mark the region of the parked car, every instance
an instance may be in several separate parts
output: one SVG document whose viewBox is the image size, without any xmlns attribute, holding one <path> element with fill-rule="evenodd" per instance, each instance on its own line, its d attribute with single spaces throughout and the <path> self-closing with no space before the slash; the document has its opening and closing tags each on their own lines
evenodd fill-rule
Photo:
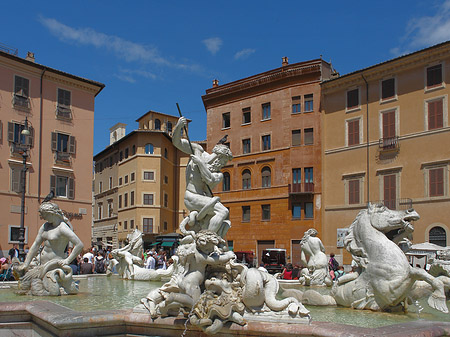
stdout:
<svg viewBox="0 0 450 337">
<path fill-rule="evenodd" d="M 268 271 L 269 273 L 273 274 L 282 272 L 286 263 L 286 249 L 271 248 L 263 250 L 262 255 L 262 263 L 263 261 L 265 267 Z"/>
<path fill-rule="evenodd" d="M 236 257 L 237 262 L 243 263 L 245 265 L 250 268 L 256 266 L 256 262 L 255 260 L 253 251 L 235 251 Z"/>
</svg>

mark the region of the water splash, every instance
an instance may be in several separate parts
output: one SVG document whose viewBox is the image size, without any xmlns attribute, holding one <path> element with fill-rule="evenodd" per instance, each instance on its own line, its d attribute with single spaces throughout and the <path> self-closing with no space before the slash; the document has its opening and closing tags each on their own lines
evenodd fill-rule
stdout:
<svg viewBox="0 0 450 337">
<path fill-rule="evenodd" d="M 423 308 L 418 300 L 415 300 L 413 303 L 417 310 L 417 315 L 419 320 L 421 319 L 420 315 L 424 308 Z"/>
<path fill-rule="evenodd" d="M 193 314 L 193 312 L 195 305 L 193 305 L 184 323 L 184 330 L 182 334 L 181 333 L 180 337 L 184 337 L 187 331 L 187 325 L 190 320 L 190 318 Z"/>
</svg>

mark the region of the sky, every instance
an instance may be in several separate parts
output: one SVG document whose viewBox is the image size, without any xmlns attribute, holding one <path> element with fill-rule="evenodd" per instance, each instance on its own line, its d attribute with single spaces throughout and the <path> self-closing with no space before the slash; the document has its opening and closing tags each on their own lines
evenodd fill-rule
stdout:
<svg viewBox="0 0 450 337">
<path fill-rule="evenodd" d="M 18 49 L 20 57 L 25 57 L 28 50 L 34 52 L 37 63 L 105 84 L 103 91 L 96 97 L 94 120 L 94 156 L 109 145 L 109 128 L 119 122 L 127 124 L 127 133 L 137 129 L 136 119 L 150 110 L 178 116 L 176 102 L 180 105 L 183 115 L 192 120 L 189 131 L 191 140 L 206 140 L 206 114 L 201 97 L 211 87 L 214 79 L 224 84 L 280 67 L 282 57 L 287 56 L 290 64 L 320 58 L 332 63 L 333 67 L 342 75 L 415 51 L 450 40 L 450 0 L 413 1 L 409 0 L 347 1 L 234 1 L 153 1 L 149 0 L 121 1 L 114 0 L 104 1 L 30 1 L 22 2 L 6 1 L 1 3 L 2 13 L 0 43 Z"/>
</svg>

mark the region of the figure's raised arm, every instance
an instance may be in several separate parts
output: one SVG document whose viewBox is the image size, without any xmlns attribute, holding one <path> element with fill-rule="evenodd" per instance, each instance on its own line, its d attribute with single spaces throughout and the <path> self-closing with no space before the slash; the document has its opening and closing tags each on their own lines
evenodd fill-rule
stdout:
<svg viewBox="0 0 450 337">
<path fill-rule="evenodd" d="M 172 137 L 172 141 L 173 145 L 185 153 L 190 154 L 198 154 L 198 152 L 203 152 L 203 148 L 199 145 L 195 143 L 191 143 L 186 139 L 184 139 L 180 136 L 182 135 L 182 131 L 187 125 L 187 121 L 185 117 L 180 117 L 178 121 L 173 130 Z"/>
</svg>

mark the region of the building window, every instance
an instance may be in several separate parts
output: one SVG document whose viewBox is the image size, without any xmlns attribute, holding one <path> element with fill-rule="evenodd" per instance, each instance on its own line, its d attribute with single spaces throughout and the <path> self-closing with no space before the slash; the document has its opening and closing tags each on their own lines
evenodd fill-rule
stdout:
<svg viewBox="0 0 450 337">
<path fill-rule="evenodd" d="M 52 151 L 56 151 L 58 155 L 57 159 L 62 160 L 64 160 L 67 156 L 63 155 L 66 154 L 75 154 L 76 150 L 76 141 L 74 136 L 70 136 L 66 134 L 54 132 L 53 131 L 51 135 L 52 143 Z M 58 158 L 60 154 L 61 158 Z"/>
<path fill-rule="evenodd" d="M 102 193 L 103 189 L 103 184 L 101 180 L 99 183 L 99 193 Z"/>
<path fill-rule="evenodd" d="M 168 122 L 167 125 L 167 130 L 170 134 L 172 131 L 173 127 L 171 122 Z"/>
<path fill-rule="evenodd" d="M 57 117 L 63 118 L 66 119 L 72 119 L 71 102 L 71 93 L 70 91 L 59 88 L 58 89 L 58 94 L 57 92 L 58 97 L 57 108 Z"/>
<path fill-rule="evenodd" d="M 439 196 L 443 196 L 444 194 L 444 169 L 445 168 L 442 167 L 438 168 L 428 169 L 429 177 L 429 196 L 432 197 Z"/>
<path fill-rule="evenodd" d="M 127 184 L 128 184 L 128 175 L 125 175 L 124 178 L 124 183 Z"/>
<path fill-rule="evenodd" d="M 118 180 L 119 186 L 122 186 L 123 182 L 123 178 L 121 177 L 120 176 Z"/>
<path fill-rule="evenodd" d="M 447 246 L 446 236 L 446 232 L 445 229 L 439 226 L 437 226 L 432 228 L 429 232 L 429 242 L 440 246 L 445 247 Z"/>
<path fill-rule="evenodd" d="M 98 205 L 98 220 L 102 219 L 102 213 L 103 205 L 104 204 L 100 203 Z"/>
<path fill-rule="evenodd" d="M 262 105 L 262 120 L 266 120 L 271 118 L 271 104 L 269 103 L 265 103 L 263 104 Z"/>
<path fill-rule="evenodd" d="M 263 136 L 262 137 L 262 141 L 263 145 L 262 149 L 263 151 L 268 150 L 272 149 L 271 148 L 271 136 L 269 135 L 265 135 Z"/>
<path fill-rule="evenodd" d="M 154 152 L 154 148 L 153 144 L 149 143 L 145 145 L 145 154 L 153 154 Z"/>
<path fill-rule="evenodd" d="M 118 204 L 119 209 L 122 208 L 122 195 L 119 195 L 118 200 L 119 206 Z"/>
<path fill-rule="evenodd" d="M 133 229 L 134 227 L 134 220 L 130 220 L 130 229 Z"/>
<path fill-rule="evenodd" d="M 32 146 L 33 145 L 34 135 L 34 130 L 31 126 L 30 128 L 29 126 L 30 136 L 26 136 L 21 133 L 24 129 L 25 128 L 24 124 L 17 123 L 13 122 L 8 122 L 8 141 L 14 144 L 19 144 Z"/>
<path fill-rule="evenodd" d="M 123 159 L 123 151 L 120 151 L 119 156 L 119 161 L 122 161 Z"/>
<path fill-rule="evenodd" d="M 313 128 L 306 128 L 304 131 L 304 144 L 306 145 L 310 145 L 314 144 L 314 133 Z"/>
<path fill-rule="evenodd" d="M 443 79 L 442 72 L 442 64 L 437 64 L 439 65 L 432 66 L 427 68 L 426 70 L 427 82 L 427 86 L 428 88 L 442 85 L 442 77 Z"/>
<path fill-rule="evenodd" d="M 128 225 L 127 227 L 128 223 L 127 221 L 124 221 L 124 230 L 128 229 Z"/>
<path fill-rule="evenodd" d="M 154 172 L 152 171 L 144 171 L 143 174 L 143 178 L 144 180 L 148 180 L 153 181 L 154 179 Z"/>
<path fill-rule="evenodd" d="M 247 169 L 243 171 L 242 176 L 242 189 L 251 189 L 251 174 L 250 170 Z"/>
<path fill-rule="evenodd" d="M 135 155 L 136 153 L 136 145 L 132 145 L 132 150 L 131 155 Z"/>
<path fill-rule="evenodd" d="M 359 107 L 360 103 L 359 102 L 359 88 L 358 88 L 351 90 L 347 91 L 347 110 L 353 109 Z"/>
<path fill-rule="evenodd" d="M 167 221 L 164 221 L 163 226 L 163 230 L 166 231 L 168 230 L 168 225 Z"/>
<path fill-rule="evenodd" d="M 314 109 L 313 98 L 313 94 L 309 94 L 304 96 L 304 108 L 305 112 L 312 112 Z"/>
<path fill-rule="evenodd" d="M 164 156 L 167 160 L 168 158 L 168 151 L 166 147 L 164 150 Z"/>
<path fill-rule="evenodd" d="M 271 217 L 270 210 L 270 204 L 264 204 L 266 205 L 261 205 L 262 215 L 262 219 L 263 221 L 267 221 L 270 220 L 270 215 Z"/>
<path fill-rule="evenodd" d="M 153 218 L 143 218 L 143 233 L 153 233 Z"/>
<path fill-rule="evenodd" d="M 161 121 L 159 119 L 155 119 L 155 130 L 161 130 Z"/>
<path fill-rule="evenodd" d="M 130 206 L 134 206 L 134 197 L 135 193 L 136 192 L 132 191 L 130 193 Z"/>
<path fill-rule="evenodd" d="M 135 180 L 135 174 L 133 171 L 130 175 L 130 182 L 136 181 Z"/>
<path fill-rule="evenodd" d="M 271 187 L 271 169 L 267 166 L 263 168 L 261 172 L 262 176 L 262 187 Z"/>
<path fill-rule="evenodd" d="M 228 172 L 224 172 L 223 175 L 223 183 L 222 185 L 223 191 L 230 191 L 230 173 Z"/>
<path fill-rule="evenodd" d="M 313 203 L 311 202 L 305 202 L 305 219 L 312 219 L 314 218 L 314 214 Z"/>
<path fill-rule="evenodd" d="M 301 192 L 301 168 L 295 168 L 293 169 L 292 170 L 292 192 Z"/>
<path fill-rule="evenodd" d="M 19 76 L 15 76 L 14 93 L 13 101 L 14 107 L 24 108 L 28 109 L 30 108 L 29 95 L 29 80 L 25 78 Z"/>
<path fill-rule="evenodd" d="M 242 115 L 243 119 L 242 120 L 242 124 L 246 124 L 251 123 L 251 110 L 249 107 L 247 108 L 242 109 Z"/>
<path fill-rule="evenodd" d="M 127 147 L 125 150 L 125 158 L 126 160 L 129 156 L 129 150 Z"/>
<path fill-rule="evenodd" d="M 391 78 L 389 79 L 383 80 L 381 83 L 381 96 L 382 100 L 384 100 L 391 99 L 395 97 L 395 78 Z"/>
<path fill-rule="evenodd" d="M 360 180 L 358 179 L 348 180 L 348 196 L 349 204 L 360 204 Z"/>
<path fill-rule="evenodd" d="M 242 142 L 243 150 L 243 154 L 246 154 L 251 152 L 251 140 L 249 139 L 243 139 Z"/>
<path fill-rule="evenodd" d="M 444 126 L 443 102 L 442 98 L 439 99 L 430 101 L 427 102 L 427 112 L 428 130 L 436 129 L 441 128 Z"/>
<path fill-rule="evenodd" d="M 347 121 L 347 142 L 348 146 L 360 145 L 360 119 L 353 119 L 355 120 L 351 120 Z"/>
<path fill-rule="evenodd" d="M 154 200 L 153 199 L 153 194 L 144 194 L 143 197 L 143 201 L 144 205 L 153 205 Z"/>
<path fill-rule="evenodd" d="M 11 167 L 11 190 L 18 193 L 22 192 L 22 188 L 23 174 L 22 168 L 18 167 Z"/>
<path fill-rule="evenodd" d="M 292 97 L 292 113 L 300 113 L 301 111 L 301 96 L 294 96 L 296 97 Z"/>
<path fill-rule="evenodd" d="M 314 182 L 313 171 L 313 167 L 306 167 L 308 168 L 304 168 L 304 191 L 307 192 L 313 192 L 314 190 Z"/>
<path fill-rule="evenodd" d="M 294 203 L 296 202 L 292 203 L 292 218 L 295 219 L 301 219 L 301 203 Z"/>
<path fill-rule="evenodd" d="M 8 242 L 11 243 L 19 243 L 20 231 L 20 227 L 18 226 L 8 225 L 9 229 L 9 233 Z M 28 228 L 29 227 L 25 226 L 25 231 L 24 235 L 25 239 L 24 243 L 27 244 L 28 242 Z"/>
<path fill-rule="evenodd" d="M 249 222 L 250 220 L 250 206 L 242 206 L 242 222 Z"/>
<path fill-rule="evenodd" d="M 166 207 L 167 209 L 168 205 L 168 194 L 164 193 L 164 207 Z"/>
<path fill-rule="evenodd" d="M 222 116 L 222 128 L 229 128 L 230 126 L 230 112 L 226 112 L 228 113 L 223 113 Z"/>
<path fill-rule="evenodd" d="M 109 218 L 113 216 L 113 202 L 112 200 L 108 200 L 108 216 Z"/>
<path fill-rule="evenodd" d="M 125 193 L 124 196 L 124 207 L 128 207 L 128 193 Z"/>
<path fill-rule="evenodd" d="M 396 129 L 396 113 L 395 109 L 390 111 L 383 112 L 381 113 L 382 133 L 382 148 L 385 149 L 394 148 L 397 146 Z"/>
<path fill-rule="evenodd" d="M 169 179 L 168 176 L 164 176 L 164 183 L 167 184 L 169 183 Z"/>
<path fill-rule="evenodd" d="M 59 197 L 66 197 L 69 199 L 74 199 L 74 179 L 70 177 L 65 176 L 61 176 L 53 175 L 50 178 L 50 190 L 54 191 L 55 195 Z"/>
<path fill-rule="evenodd" d="M 109 177 L 109 189 L 112 189 L 113 187 L 113 178 L 111 177 Z"/>
<path fill-rule="evenodd" d="M 301 130 L 299 129 L 297 130 L 292 130 L 292 146 L 296 146 L 301 145 Z"/>
</svg>

